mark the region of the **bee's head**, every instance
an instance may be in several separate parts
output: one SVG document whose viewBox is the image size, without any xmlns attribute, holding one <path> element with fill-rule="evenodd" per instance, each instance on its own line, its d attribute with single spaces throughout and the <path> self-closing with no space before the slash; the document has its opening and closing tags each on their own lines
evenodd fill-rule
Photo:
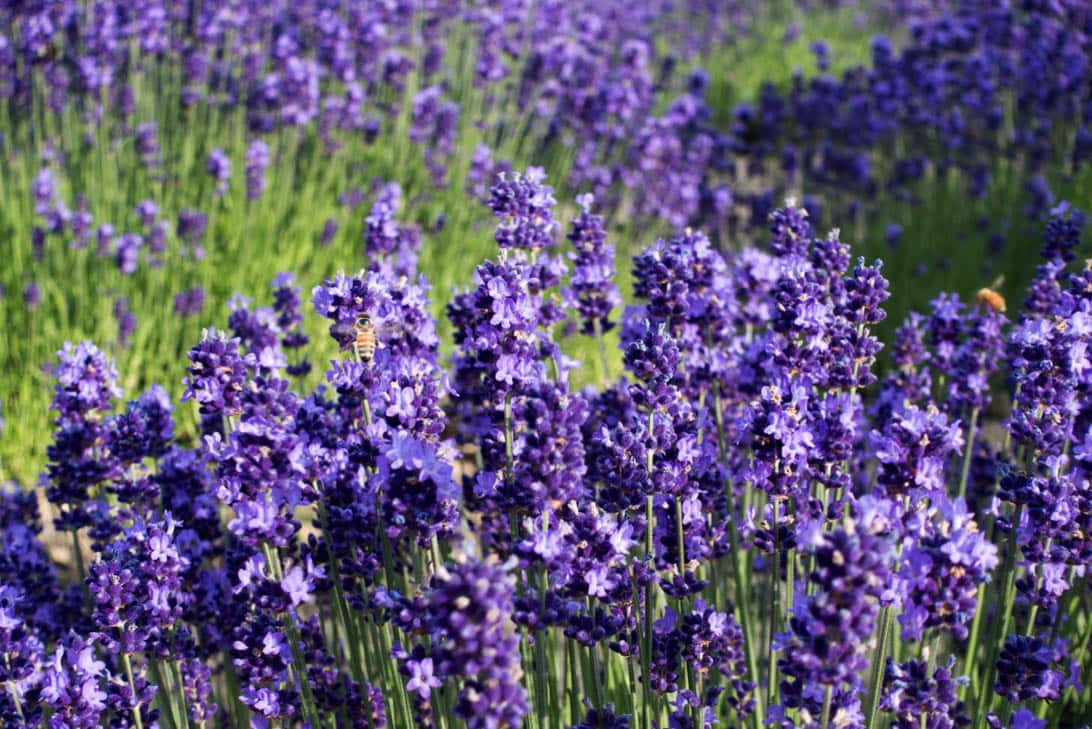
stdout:
<svg viewBox="0 0 1092 729">
<path fill-rule="evenodd" d="M 371 323 L 370 317 L 366 315 L 361 315 L 356 318 L 355 323 L 357 327 L 364 327 L 370 325 Z"/>
</svg>

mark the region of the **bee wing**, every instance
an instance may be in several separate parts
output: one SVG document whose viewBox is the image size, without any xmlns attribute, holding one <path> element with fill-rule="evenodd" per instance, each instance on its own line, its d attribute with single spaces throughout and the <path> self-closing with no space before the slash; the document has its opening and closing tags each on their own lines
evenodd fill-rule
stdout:
<svg viewBox="0 0 1092 729">
<path fill-rule="evenodd" d="M 356 333 L 355 323 L 351 321 L 338 321 L 331 325 L 329 329 L 331 336 L 341 344 L 341 349 L 346 349 L 351 345 Z"/>
<path fill-rule="evenodd" d="M 383 346 L 381 341 L 385 338 L 388 338 L 400 335 L 405 331 L 403 322 L 393 319 L 386 319 L 376 324 L 375 331 L 379 346 Z"/>
</svg>

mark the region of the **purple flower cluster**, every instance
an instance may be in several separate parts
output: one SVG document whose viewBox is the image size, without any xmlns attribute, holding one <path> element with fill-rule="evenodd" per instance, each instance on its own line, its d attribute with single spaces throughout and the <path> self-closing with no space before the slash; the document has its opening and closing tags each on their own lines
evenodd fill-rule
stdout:
<svg viewBox="0 0 1092 729">
<path fill-rule="evenodd" d="M 459 680 L 459 692 L 452 713 L 466 721 L 468 727 L 518 726 L 529 712 L 526 693 L 520 682 L 522 672 L 516 648 L 519 639 L 504 625 L 513 612 L 514 584 L 503 567 L 483 562 L 470 561 L 450 566 L 433 577 L 421 621 L 431 643 L 429 658 L 408 658 L 407 667 L 410 677 L 406 689 L 426 696 L 446 678 Z"/>
<path fill-rule="evenodd" d="M 90 343 L 65 346 L 54 369 L 54 431 L 42 480 L 62 542 L 43 535 L 36 494 L 0 488 L 0 715 L 7 725 L 174 726 L 250 721 L 256 725 L 439 726 L 455 717 L 471 727 L 668 725 L 674 727 L 967 726 L 1036 725 L 1023 703 L 1062 727 L 1079 720 L 1089 619 L 1082 597 L 1092 545 L 1092 408 L 1089 404 L 1092 272 L 1070 269 L 1074 213 L 1066 208 L 1048 231 L 1056 290 L 1009 325 L 992 297 L 943 295 L 901 327 L 886 372 L 873 328 L 881 322 L 888 287 L 878 265 L 854 264 L 839 233 L 817 237 L 806 209 L 789 205 L 770 214 L 768 246 L 725 253 L 691 228 L 658 240 L 634 257 L 634 298 L 616 328 L 624 375 L 599 367 L 599 386 L 571 387 L 589 368 L 571 358 L 561 333 L 583 330 L 603 347 L 618 297 L 604 222 L 584 197 L 564 256 L 551 191 L 538 173 L 505 176 L 491 190 L 499 258 L 479 264 L 471 285 L 447 306 L 455 349 L 446 370 L 428 282 L 405 253 L 400 186 L 377 185 L 364 239 L 375 257 L 356 275 L 338 273 L 311 289 L 311 303 L 333 339 L 323 384 L 307 388 L 308 319 L 294 275 L 276 275 L 267 307 L 235 297 L 223 331 L 209 328 L 188 352 L 182 399 L 195 401 L 195 421 L 156 384 L 126 403 L 113 361 Z M 311 83 L 283 41 L 285 84 Z M 138 214 L 154 222 L 157 206 L 143 204 Z M 568 284 L 568 312 L 554 295 Z"/>
<path fill-rule="evenodd" d="M 790 621 L 788 634 L 780 639 L 784 651 L 778 665 L 782 675 L 781 688 L 785 709 L 804 709 L 813 717 L 844 712 L 851 716 L 859 710 L 859 693 L 863 690 L 861 673 L 867 665 L 866 640 L 873 632 L 892 558 L 892 546 L 883 538 L 866 533 L 858 534 L 840 528 L 821 536 L 813 547 L 816 569 L 809 576 L 809 581 L 815 584 L 815 593 L 804 597 Z M 823 710 L 823 690 L 832 690 L 833 704 Z"/>
</svg>

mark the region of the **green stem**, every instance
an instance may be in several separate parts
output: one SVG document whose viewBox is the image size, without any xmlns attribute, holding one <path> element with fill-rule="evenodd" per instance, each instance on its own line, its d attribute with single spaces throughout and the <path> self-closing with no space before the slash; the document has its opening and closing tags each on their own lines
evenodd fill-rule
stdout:
<svg viewBox="0 0 1092 729">
<path fill-rule="evenodd" d="M 983 607 L 988 589 L 988 583 L 983 582 L 978 586 L 976 611 L 972 624 L 968 644 L 963 663 L 963 671 L 971 680 L 960 687 L 959 693 L 960 701 L 965 700 L 967 691 L 973 687 L 974 672 L 971 670 L 976 662 L 982 618 L 984 611 Z"/>
<path fill-rule="evenodd" d="M 875 729 L 877 723 L 882 686 L 885 668 L 891 620 L 891 610 L 889 606 L 881 609 L 879 620 L 878 642 L 875 655 L 872 663 L 869 690 L 865 715 L 867 720 L 866 729 Z"/>
<path fill-rule="evenodd" d="M 972 459 L 974 442 L 976 435 L 977 424 L 979 416 L 979 410 L 977 407 L 973 409 L 969 425 L 965 448 L 965 452 L 962 467 L 958 494 L 961 499 L 965 499 L 970 466 Z"/>
<path fill-rule="evenodd" d="M 506 474 L 506 479 L 511 480 L 514 466 L 512 416 L 511 393 L 506 393 L 505 397 L 504 406 L 505 445 L 506 461 L 505 468 Z"/>
<path fill-rule="evenodd" d="M 160 689 L 156 694 L 156 701 L 159 706 L 160 717 L 166 721 L 172 729 L 179 729 L 180 725 L 173 697 L 173 690 L 164 677 L 156 660 L 149 660 L 148 667 L 155 683 Z"/>
<path fill-rule="evenodd" d="M 646 726 L 651 726 L 652 696 L 651 677 L 650 673 L 651 663 L 651 642 L 653 621 L 652 617 L 654 605 L 654 582 L 650 581 L 645 588 L 644 612 L 643 617 L 643 633 L 641 638 L 643 697 L 643 702 Z M 649 560 L 651 569 L 655 570 L 654 541 L 654 510 L 653 497 L 650 493 L 646 499 L 646 520 L 645 553 Z M 653 460 L 650 454 L 649 461 Z"/>
<path fill-rule="evenodd" d="M 188 729 L 189 725 L 189 713 L 185 695 L 185 691 L 181 671 L 178 660 L 172 660 L 169 665 L 174 681 L 178 688 L 177 699 L 178 709 L 180 720 L 179 725 Z"/>
<path fill-rule="evenodd" d="M 1017 533 L 1024 505 L 1019 505 L 1016 509 L 1010 527 L 1009 537 L 1003 572 L 1004 579 L 1002 595 L 1003 603 L 995 620 L 995 628 L 990 646 L 990 657 L 985 669 L 985 675 L 978 691 L 974 729 L 982 729 L 985 724 L 985 717 L 992 707 L 994 698 L 993 685 L 996 669 L 996 662 L 1007 633 L 1009 620 L 1015 599 L 1015 565 L 1017 545 Z"/>
<path fill-rule="evenodd" d="M 780 501 L 774 500 L 773 505 L 772 527 L 774 535 L 774 549 L 772 557 L 770 573 L 771 581 L 771 606 L 770 625 L 771 637 L 768 658 L 767 702 L 770 706 L 778 703 L 777 664 L 777 658 L 776 651 L 773 646 L 773 635 L 781 629 L 780 551 L 780 545 L 778 524 Z"/>
<path fill-rule="evenodd" d="M 740 624 L 744 639 L 743 644 L 749 679 L 757 688 L 760 678 L 758 668 L 757 653 L 754 648 L 750 615 L 750 605 L 747 593 L 747 583 L 743 566 L 736 521 L 735 498 L 734 489 L 730 481 L 726 480 L 725 489 L 727 499 L 728 527 L 730 546 L 729 558 L 732 570 L 736 614 Z M 723 418 L 723 408 L 719 393 L 714 398 L 714 408 L 718 439 L 718 449 L 722 461 L 727 462 L 728 455 Z M 764 723 L 764 704 L 758 696 L 753 714 L 755 729 L 761 729 Z"/>
<path fill-rule="evenodd" d="M 675 496 L 675 522 L 677 534 L 677 549 L 678 553 L 677 558 L 680 579 L 685 579 L 686 564 L 685 553 L 685 544 L 683 526 L 683 522 L 682 503 L 680 498 Z"/>
<path fill-rule="evenodd" d="M 333 599 L 334 621 L 336 625 L 339 621 L 342 627 L 340 633 L 346 641 L 350 668 L 353 678 L 358 684 L 363 685 L 364 679 L 362 660 L 360 653 L 360 639 L 356 632 L 355 621 L 351 618 L 350 608 L 344 599 L 340 575 L 335 557 L 333 553 L 327 514 L 324 502 L 321 498 L 318 502 L 318 512 L 320 519 L 320 524 L 326 539 L 328 561 L 331 568 L 331 580 L 333 588 Z"/>
<path fill-rule="evenodd" d="M 581 683 L 577 665 L 576 651 L 576 641 L 566 640 L 564 646 L 565 656 L 568 669 L 568 678 L 566 682 L 566 693 L 568 697 L 569 709 L 569 723 L 573 724 L 579 721 L 580 710 L 579 691 Z"/>
<path fill-rule="evenodd" d="M 86 569 L 79 537 L 77 528 L 71 531 L 74 558 L 76 565 L 78 578 L 81 586 L 85 607 L 90 609 L 91 601 L 89 589 L 86 583 Z"/>
<path fill-rule="evenodd" d="M 125 671 L 132 697 L 133 705 L 133 718 L 137 729 L 143 729 L 143 725 L 141 717 L 141 708 L 136 696 L 135 685 L 130 656 L 128 653 L 123 653 L 121 657 L 123 667 Z"/>
<path fill-rule="evenodd" d="M 290 613 L 285 616 L 285 625 L 289 640 L 293 664 L 299 688 L 304 713 L 313 726 L 317 728 L 320 724 L 309 681 L 306 663 L 300 650 L 302 639 L 293 615 Z M 274 577 L 279 582 L 283 577 L 283 572 L 277 550 L 268 543 L 263 543 L 262 547 Z"/>
<path fill-rule="evenodd" d="M 1026 628 L 1024 632 L 1026 636 L 1032 636 L 1039 606 L 1036 601 L 1032 599 Z M 1042 576 L 1041 572 L 1035 576 L 1035 586 L 1034 593 L 1038 593 L 1041 585 Z M 1044 553 L 1049 555 L 1052 545 L 1052 537 L 1048 537 L 1047 541 L 1045 545 Z"/>
<path fill-rule="evenodd" d="M 821 729 L 828 729 L 832 702 L 832 695 L 833 685 L 827 685 L 824 694 L 824 699 L 822 711 L 821 725 Z"/>
</svg>

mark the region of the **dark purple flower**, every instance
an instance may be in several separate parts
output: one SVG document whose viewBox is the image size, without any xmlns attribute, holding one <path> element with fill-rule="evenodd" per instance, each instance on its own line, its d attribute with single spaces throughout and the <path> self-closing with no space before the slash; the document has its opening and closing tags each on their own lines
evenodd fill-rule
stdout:
<svg viewBox="0 0 1092 729">
<path fill-rule="evenodd" d="M 426 629 L 432 640 L 432 656 L 437 677 L 462 677 L 462 686 L 453 713 L 466 721 L 469 729 L 485 729 L 503 725 L 518 726 L 530 711 L 525 690 L 520 682 L 522 672 L 518 647 L 518 637 L 511 634 L 505 624 L 512 614 L 514 586 L 506 570 L 496 565 L 470 561 L 452 565 L 434 576 L 427 600 Z"/>
<path fill-rule="evenodd" d="M 779 666 L 782 675 L 781 690 L 785 707 L 805 709 L 814 717 L 822 715 L 822 693 L 815 690 L 817 686 L 832 687 L 832 714 L 840 709 L 852 712 L 859 704 L 857 694 L 862 688 L 861 672 L 868 666 L 867 638 L 873 633 L 882 595 L 886 588 L 892 556 L 891 544 L 886 540 L 869 534 L 858 534 L 838 528 L 831 532 L 821 534 L 812 548 L 818 568 L 807 578 L 816 588 L 813 595 L 797 593 L 800 600 L 790 621 L 788 634 L 780 638 L 781 654 Z"/>
<path fill-rule="evenodd" d="M 904 547 L 898 576 L 905 584 L 903 611 L 899 616 L 903 639 L 921 640 L 924 631 L 936 628 L 950 631 L 957 640 L 965 640 L 977 607 L 977 586 L 987 581 L 998 564 L 997 548 L 980 533 L 974 520 L 959 501 L 952 503 L 942 495 L 935 498 L 938 513 L 929 518 L 916 517 L 917 531 Z"/>
<path fill-rule="evenodd" d="M 130 402 L 125 413 L 111 416 L 106 420 L 107 436 L 107 446 L 113 457 L 126 464 L 136 464 L 147 458 L 158 458 L 164 455 L 174 436 L 173 407 L 165 390 L 160 385 L 154 385 L 136 400 Z"/>
<path fill-rule="evenodd" d="M 602 216 L 592 214 L 593 197 L 590 193 L 577 197 L 577 204 L 581 206 L 581 213 L 573 222 L 568 238 L 575 250 L 568 255 L 574 267 L 568 292 L 571 306 L 576 309 L 580 316 L 582 332 L 589 335 L 596 334 L 601 335 L 614 327 L 615 323 L 610 320 L 611 311 L 622 304 L 621 296 L 615 283 L 614 246 L 607 243 Z"/>
<path fill-rule="evenodd" d="M 895 715 L 894 728 L 899 729 L 920 729 L 922 718 L 929 729 L 952 729 L 966 725 L 969 721 L 962 711 L 962 704 L 958 699 L 957 683 L 952 676 L 951 665 L 935 667 L 931 675 L 926 660 L 912 660 L 897 664 L 888 657 L 883 680 L 883 691 L 880 706 L 881 710 Z"/>
<path fill-rule="evenodd" d="M 1034 699 L 1056 700 L 1060 697 L 1065 676 L 1063 672 L 1055 668 L 1058 659 L 1051 647 L 1041 639 L 1020 635 L 1008 635 L 997 661 L 997 680 L 994 686 L 996 692 L 1011 702 L 1020 703 Z"/>
<path fill-rule="evenodd" d="M 544 184 L 546 174 L 541 168 L 531 167 L 525 174 L 513 173 L 501 173 L 490 194 L 490 206 L 498 221 L 495 238 L 500 249 L 515 248 L 535 252 L 555 246 L 558 225 L 553 216 L 553 208 L 556 203 L 552 188 Z"/>
<path fill-rule="evenodd" d="M 183 381 L 186 388 L 181 400 L 193 399 L 198 403 L 201 414 L 207 416 L 216 415 L 233 416 L 242 411 L 241 395 L 248 376 L 247 367 L 256 365 L 253 355 L 242 355 L 239 350 L 239 342 L 214 329 L 205 329 L 201 341 L 191 349 L 187 355 L 191 363 L 187 370 L 189 376 Z"/>
</svg>

